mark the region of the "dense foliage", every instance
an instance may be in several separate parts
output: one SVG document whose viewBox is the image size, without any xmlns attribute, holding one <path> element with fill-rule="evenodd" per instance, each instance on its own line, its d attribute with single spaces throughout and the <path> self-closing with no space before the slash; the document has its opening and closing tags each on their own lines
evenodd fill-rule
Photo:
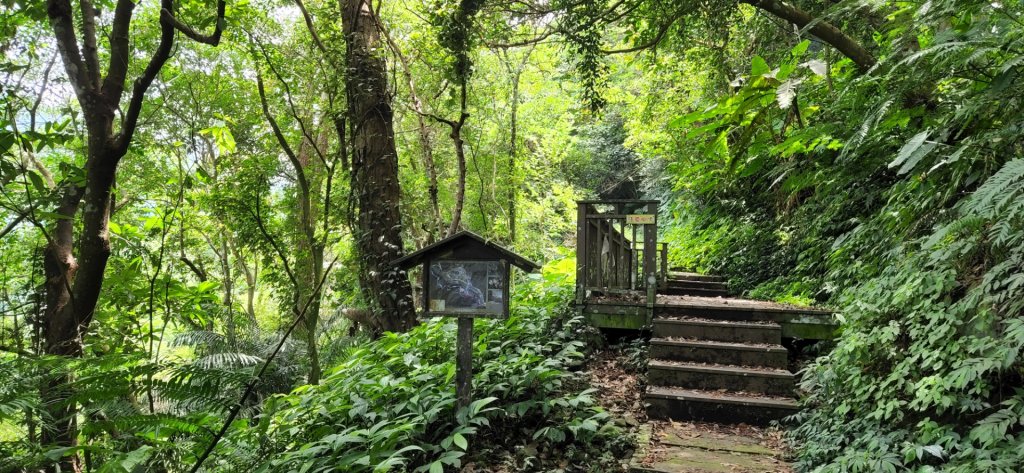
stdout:
<svg viewBox="0 0 1024 473">
<path fill-rule="evenodd" d="M 593 392 L 574 370 L 583 365 L 588 329 L 568 308 L 573 292 L 565 273 L 572 269 L 571 260 L 564 260 L 560 271 L 551 267 L 544 276 L 520 285 L 512 316 L 506 320 L 479 320 L 474 341 L 474 403 L 456 414 L 452 384 L 455 374 L 454 354 L 455 324 L 451 319 L 435 319 L 404 334 L 390 334 L 369 344 L 352 348 L 319 385 L 301 387 L 288 395 L 271 398 L 256 425 L 241 432 L 222 448 L 227 471 L 245 468 L 254 461 L 263 465 L 260 471 L 379 471 L 399 466 L 412 471 L 439 471 L 477 461 L 514 470 L 536 470 L 557 465 L 579 471 L 609 471 L 629 442 L 595 402 Z"/>
<path fill-rule="evenodd" d="M 691 110 L 665 123 L 665 132 L 681 140 L 664 172 L 672 185 L 660 190 L 671 199 L 667 211 L 678 223 L 668 230 L 676 262 L 694 269 L 724 273 L 735 286 L 754 296 L 793 302 L 826 303 L 837 309 L 843 328 L 834 350 L 805 369 L 802 387 L 809 393 L 793 434 L 800 469 L 810 471 L 1018 471 L 1024 462 L 1021 445 L 1024 362 L 1021 357 L 1024 266 L 1021 257 L 1022 165 L 1020 64 L 1024 54 L 1019 3 L 929 2 L 871 6 L 867 11 L 887 21 L 873 24 L 878 65 L 866 74 L 804 41 L 786 49 L 772 48 L 754 56 L 732 88 L 712 101 L 695 100 Z"/>
<path fill-rule="evenodd" d="M 204 470 L 321 471 L 449 471 L 469 464 L 514 470 L 611 468 L 626 445 L 578 374 L 588 333 L 568 311 L 576 198 L 660 198 L 662 230 L 674 266 L 723 275 L 746 296 L 833 307 L 842 328 L 836 342 L 818 347 L 802 378 L 805 410 L 788 424 L 800 471 L 1020 471 L 1024 462 L 1024 143 L 1024 9 L 1019 1 L 826 2 L 548 1 L 262 1 L 164 0 L 160 3 L 49 1 L 0 3 L 0 451 L 0 471 L 78 467 L 92 471 L 186 471 L 218 437 Z M 522 279 L 510 320 L 477 322 L 474 408 L 456 414 L 451 393 L 453 324 L 430 320 L 406 333 L 382 333 L 379 294 L 367 288 L 374 278 L 395 282 L 392 272 L 363 271 L 374 243 L 388 256 L 423 247 L 461 227 L 495 239 L 536 260 L 555 260 L 541 278 Z M 348 112 L 364 92 L 381 100 L 369 106 L 392 131 L 368 137 Z M 365 151 L 395 149 L 393 174 L 365 177 Z M 111 194 L 78 207 L 88 185 Z M 382 225 L 372 212 L 396 212 L 402 225 Z M 355 36 L 351 15 L 373 22 Z M 374 195 L 381 183 L 401 195 Z"/>
</svg>

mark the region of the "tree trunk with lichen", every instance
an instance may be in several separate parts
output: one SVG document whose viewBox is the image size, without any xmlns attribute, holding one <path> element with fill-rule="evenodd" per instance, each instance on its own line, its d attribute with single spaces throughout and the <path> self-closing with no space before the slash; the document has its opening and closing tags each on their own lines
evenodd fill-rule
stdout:
<svg viewBox="0 0 1024 473">
<path fill-rule="evenodd" d="M 398 175 L 398 161 L 393 128 L 393 112 L 388 88 L 385 61 L 381 54 L 383 46 L 370 0 L 339 0 L 347 49 L 346 60 L 346 84 L 351 157 L 350 182 L 356 207 L 353 226 L 360 269 L 359 278 L 362 293 L 372 308 L 373 332 L 408 330 L 416 324 L 411 287 L 405 272 L 394 267 L 391 262 L 403 255 L 402 224 L 399 209 L 400 189 Z"/>
</svg>

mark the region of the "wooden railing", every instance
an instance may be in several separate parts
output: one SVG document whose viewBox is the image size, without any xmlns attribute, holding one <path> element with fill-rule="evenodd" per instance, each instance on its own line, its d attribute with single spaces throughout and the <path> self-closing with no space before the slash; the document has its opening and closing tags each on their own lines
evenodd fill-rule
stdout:
<svg viewBox="0 0 1024 473">
<path fill-rule="evenodd" d="M 645 294 L 649 306 L 653 308 L 656 289 L 666 284 L 667 268 L 667 244 L 657 242 L 657 216 L 658 200 L 586 200 L 578 202 L 577 239 L 577 302 L 582 304 L 588 296 L 631 293 L 638 295 Z"/>
</svg>

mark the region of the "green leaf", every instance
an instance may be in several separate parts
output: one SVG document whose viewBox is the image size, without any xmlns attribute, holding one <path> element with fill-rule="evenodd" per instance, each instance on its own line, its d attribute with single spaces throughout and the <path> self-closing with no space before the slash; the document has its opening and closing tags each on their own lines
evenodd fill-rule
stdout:
<svg viewBox="0 0 1024 473">
<path fill-rule="evenodd" d="M 27 174 L 33 186 L 40 193 L 47 193 L 47 188 L 41 176 L 37 172 L 33 171 L 29 171 Z"/>
<path fill-rule="evenodd" d="M 429 468 L 430 473 L 443 473 L 444 470 L 443 465 L 440 461 L 434 461 L 430 466 L 430 470 Z"/>
<path fill-rule="evenodd" d="M 6 154 L 9 150 L 14 144 L 16 140 L 14 133 L 5 131 L 0 131 L 0 154 Z"/>
<path fill-rule="evenodd" d="M 464 450 L 468 450 L 468 442 L 466 438 L 462 435 L 458 433 L 453 435 L 453 440 L 455 445 Z"/>
<path fill-rule="evenodd" d="M 927 147 L 923 147 L 925 141 L 928 137 L 930 130 L 925 130 L 917 134 L 913 137 L 903 146 L 895 159 L 887 167 L 891 169 L 897 166 L 901 166 L 897 173 L 902 175 L 910 171 L 931 149 L 934 145 Z"/>
<path fill-rule="evenodd" d="M 768 73 L 770 69 L 768 65 L 764 59 L 760 55 L 755 55 L 752 60 L 751 73 L 752 77 L 761 76 Z"/>
<path fill-rule="evenodd" d="M 791 55 L 795 57 L 801 56 L 805 53 L 808 48 L 810 44 L 810 40 L 804 40 L 795 46 L 791 51 Z"/>
</svg>

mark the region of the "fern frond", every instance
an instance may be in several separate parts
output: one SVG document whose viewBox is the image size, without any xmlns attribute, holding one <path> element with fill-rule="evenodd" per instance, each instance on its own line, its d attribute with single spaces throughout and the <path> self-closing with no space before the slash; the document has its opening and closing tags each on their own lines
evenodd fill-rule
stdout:
<svg viewBox="0 0 1024 473">
<path fill-rule="evenodd" d="M 1010 202 L 1017 201 L 1017 205 L 1024 206 L 1016 197 L 1022 191 L 1021 182 L 1024 177 L 1024 158 L 1018 158 L 1008 162 L 998 171 L 986 180 L 966 201 L 964 207 L 965 212 L 988 218 L 993 218 Z"/>
<path fill-rule="evenodd" d="M 252 366 L 259 364 L 263 362 L 262 358 L 242 353 L 214 353 L 200 358 L 192 362 L 192 364 L 201 368 L 206 369 L 234 368 Z"/>
<path fill-rule="evenodd" d="M 175 347 L 187 346 L 194 347 L 201 347 L 210 350 L 215 350 L 219 348 L 228 346 L 226 338 L 222 335 L 213 331 L 195 330 L 178 334 L 172 341 L 170 346 Z"/>
</svg>

